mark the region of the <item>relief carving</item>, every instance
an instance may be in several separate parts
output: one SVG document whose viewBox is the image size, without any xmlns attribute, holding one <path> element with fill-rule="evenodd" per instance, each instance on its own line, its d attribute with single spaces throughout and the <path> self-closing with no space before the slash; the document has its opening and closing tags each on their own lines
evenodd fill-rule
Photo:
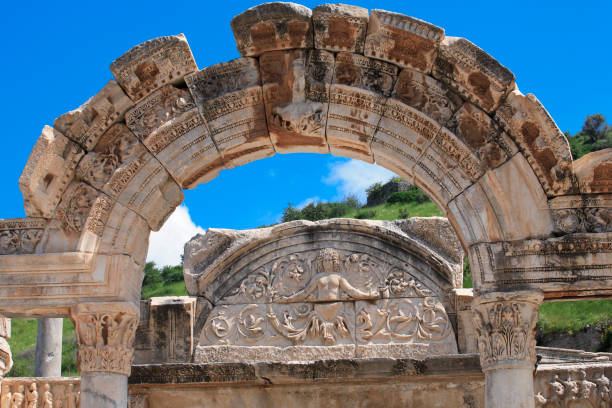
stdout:
<svg viewBox="0 0 612 408">
<path fill-rule="evenodd" d="M 610 379 L 606 377 L 603 370 L 599 376 L 595 375 L 589 376 L 585 370 L 578 370 L 577 372 L 571 371 L 564 375 L 555 374 L 550 378 L 545 380 L 543 389 L 539 389 L 538 385 L 543 385 L 541 381 L 536 381 L 536 388 L 535 403 L 536 407 L 546 407 L 565 408 L 586 406 L 596 408 L 605 408 L 609 407 L 612 400 L 612 396 L 610 392 Z"/>
<path fill-rule="evenodd" d="M 133 356 L 133 346 L 135 334 L 138 323 L 138 310 L 131 304 L 115 304 L 101 303 L 99 304 L 80 304 L 71 311 L 71 318 L 75 326 L 77 338 L 79 345 L 78 354 L 79 372 L 111 372 L 129 375 Z"/>
<path fill-rule="evenodd" d="M 539 307 L 543 298 L 542 294 L 516 292 L 518 293 L 501 294 L 497 293 L 482 295 L 473 301 L 473 322 L 478 338 L 478 347 L 480 354 L 481 365 L 484 370 L 514 366 L 520 366 L 533 367 L 536 361 L 535 348 L 535 326 L 538 317 Z"/>
<path fill-rule="evenodd" d="M 363 344 L 418 343 L 424 345 L 435 342 L 448 352 L 455 350 L 453 332 L 446 311 L 434 293 L 399 266 L 382 265 L 380 261 L 367 254 L 356 252 L 343 257 L 333 248 L 323 248 L 314 253 L 295 253 L 279 259 L 249 275 L 212 310 L 203 328 L 198 350 L 206 354 L 206 347 L 225 346 L 237 347 L 256 346 L 280 347 L 299 346 L 347 346 Z"/>
<path fill-rule="evenodd" d="M 58 379 L 40 378 L 10 378 L 4 380 L 2 384 L 2 391 L 0 399 L 0 408 L 78 408 L 80 405 L 80 382 L 78 378 L 64 378 Z"/>
<path fill-rule="evenodd" d="M 69 186 L 56 211 L 56 216 L 61 223 L 63 228 L 68 231 L 80 233 L 85 225 L 91 209 L 99 194 L 96 190 L 83 183 L 74 183 Z"/>
<path fill-rule="evenodd" d="M 33 254 L 44 233 L 44 229 L 48 221 L 41 219 L 23 218 L 21 219 L 6 219 L 0 221 L 0 255 L 10 255 Z"/>
<path fill-rule="evenodd" d="M 554 225 L 556 234 L 561 235 L 585 232 L 597 233 L 608 232 L 612 232 L 612 208 L 606 208 L 587 207 L 583 208 L 567 208 L 552 211 Z"/>
</svg>

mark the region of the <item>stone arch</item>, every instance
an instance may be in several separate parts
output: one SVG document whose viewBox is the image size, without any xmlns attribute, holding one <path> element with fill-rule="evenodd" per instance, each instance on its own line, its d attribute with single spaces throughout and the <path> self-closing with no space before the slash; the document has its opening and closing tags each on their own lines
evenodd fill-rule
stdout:
<svg viewBox="0 0 612 408">
<path fill-rule="evenodd" d="M 546 278 L 499 279 L 487 272 L 504 263 L 507 252 L 498 247 L 526 240 L 543 240 L 569 232 L 608 231 L 609 201 L 603 196 L 591 196 L 586 204 L 579 193 L 610 193 L 606 152 L 593 161 L 584 159 L 575 174 L 568 142 L 536 97 L 520 93 L 512 73 L 483 51 L 464 38 L 446 37 L 443 29 L 414 18 L 390 12 L 340 5 L 323 5 L 311 10 L 291 3 L 268 3 L 250 9 L 231 20 L 241 58 L 198 70 L 184 35 L 161 37 L 136 46 L 110 65 L 115 78 L 78 109 L 60 116 L 51 127 L 44 128 L 19 181 L 28 218 L 7 223 L 6 231 L 25 228 L 36 232 L 18 251 L 43 254 L 70 253 L 76 270 L 106 269 L 107 278 L 118 267 L 139 271 L 146 256 L 146 242 L 140 237 L 158 229 L 183 199 L 182 188 L 192 188 L 215 177 L 221 171 L 277 153 L 306 152 L 330 153 L 380 164 L 422 188 L 447 215 L 474 267 L 476 287 L 489 290 L 503 286 L 540 285 Z M 115 286 L 106 278 L 102 298 L 112 292 L 120 298 L 135 297 L 138 290 Z M 570 278 L 560 290 L 553 284 L 544 290 L 563 291 L 576 279 Z M 584 278 L 601 282 L 604 277 L 598 272 Z M 138 288 L 139 273 L 135 271 L 132 280 Z M 577 177 L 598 178 L 583 183 Z M 14 251 L 10 240 L 4 253 Z M 588 169 L 601 161 L 596 170 Z M 584 212 L 597 213 L 589 218 Z"/>
<path fill-rule="evenodd" d="M 121 336 L 125 344 L 104 354 L 91 344 L 82 345 L 88 372 L 108 371 L 108 362 L 100 360 L 119 353 L 111 371 L 123 375 L 129 372 L 130 331 L 138 314 L 134 306 L 139 297 L 149 231 L 159 229 L 172 211 L 183 201 L 183 190 L 214 178 L 218 172 L 278 153 L 305 152 L 329 153 L 378 163 L 422 188 L 446 214 L 470 260 L 477 294 L 488 293 L 480 301 L 479 345 L 491 337 L 487 330 L 502 320 L 486 322 L 491 307 L 511 311 L 516 321 L 528 321 L 522 329 L 527 340 L 541 296 L 529 291 L 543 292 L 546 299 L 612 295 L 612 194 L 609 150 L 589 155 L 573 163 L 567 140 L 535 96 L 519 92 L 513 73 L 465 38 L 446 37 L 443 29 L 415 18 L 391 12 L 341 5 L 322 5 L 312 10 L 290 3 L 267 3 L 247 10 L 231 21 L 241 58 L 198 70 L 184 35 L 161 37 L 139 44 L 110 65 L 115 79 L 80 107 L 57 118 L 53 127 L 44 127 L 19 180 L 27 218 L 0 220 L 0 312 L 9 316 L 71 316 L 78 326 L 92 319 L 128 333 Z M 489 368 L 500 362 L 532 370 L 535 355 L 524 346 L 520 356 L 512 353 L 483 357 Z M 99 320 L 105 309 L 116 317 Z"/>
</svg>

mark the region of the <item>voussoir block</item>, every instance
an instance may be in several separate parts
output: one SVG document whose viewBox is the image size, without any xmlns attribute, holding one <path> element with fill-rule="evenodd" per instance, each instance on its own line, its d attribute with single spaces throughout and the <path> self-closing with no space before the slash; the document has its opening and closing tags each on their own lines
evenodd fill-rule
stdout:
<svg viewBox="0 0 612 408">
<path fill-rule="evenodd" d="M 312 11 L 312 18 L 314 33 L 314 44 L 315 48 L 332 51 L 336 51 L 357 53 L 361 54 L 363 52 L 368 23 L 368 10 L 360 7 L 342 4 L 325 4 L 315 7 Z"/>
<path fill-rule="evenodd" d="M 190 93 L 187 89 L 166 85 L 145 98 L 126 114 L 126 124 L 140 139 L 147 148 L 164 166 L 178 183 L 184 188 L 192 188 L 201 183 L 206 182 L 216 177 L 222 167 L 222 159 L 210 135 L 203 118 L 197 108 Z"/>
<path fill-rule="evenodd" d="M 258 159 L 272 156 L 275 152 L 269 137 L 258 61 L 254 58 L 241 58 L 235 60 L 210 66 L 188 76 L 185 79 L 196 104 L 207 124 L 211 136 L 224 160 L 224 166 L 229 169 Z"/>
<path fill-rule="evenodd" d="M 335 155 L 352 157 L 371 162 L 373 161 L 370 149 L 370 144 L 384 110 L 386 101 L 392 91 L 398 72 L 398 68 L 391 64 L 366 57 L 358 54 L 344 53 L 337 53 L 334 74 L 330 91 L 330 104 L 327 125 L 327 138 L 331 153 Z"/>
<path fill-rule="evenodd" d="M 238 50 L 242 56 L 258 56 L 267 51 L 301 48 L 312 48 L 313 42 L 312 23 L 311 19 L 312 11 L 308 8 L 299 4 L 284 2 L 273 2 L 263 4 L 250 8 L 232 19 L 231 24 Z"/>
<path fill-rule="evenodd" d="M 110 80 L 100 92 L 92 97 L 77 109 L 66 113 L 57 118 L 54 122 L 54 127 L 71 140 L 78 144 L 87 151 L 90 151 L 97 143 L 100 137 L 115 123 L 121 120 L 126 111 L 133 105 L 133 103 L 114 80 Z"/>
<path fill-rule="evenodd" d="M 431 71 L 435 56 L 436 49 L 444 37 L 444 30 L 436 26 L 421 20 L 401 14 L 376 9 L 371 11 L 365 43 L 364 54 L 369 57 L 380 59 L 396 64 L 402 67 L 409 67 L 418 71 L 427 73 Z"/>
<path fill-rule="evenodd" d="M 581 194 L 582 193 L 612 193 L 612 147 L 598 151 L 592 152 L 580 158 L 573 163 L 574 174 L 576 175 Z"/>
<path fill-rule="evenodd" d="M 493 112 L 499 105 L 503 97 L 514 88 L 515 75 L 480 48 L 464 38 L 452 37 L 446 37 L 439 46 L 437 56 L 432 73 L 434 77 L 456 89 L 463 97 L 474 103 L 489 113 Z"/>
<path fill-rule="evenodd" d="M 181 83 L 185 75 L 198 70 L 196 64 L 184 34 L 180 35 L 155 38 L 134 47 L 111 64 L 110 68 L 117 81 L 133 101 L 138 101 L 163 85 Z"/>
<path fill-rule="evenodd" d="M 549 114 L 533 94 L 523 95 L 519 90 L 515 90 L 507 96 L 504 102 L 496 112 L 495 119 L 511 136 L 519 146 L 549 196 L 566 194 L 574 188 L 572 177 L 572 159 L 570 147 L 568 141 Z"/>
<path fill-rule="evenodd" d="M 73 177 L 77 165 L 84 154 L 83 150 L 75 143 L 50 126 L 45 126 L 30 155 L 23 171 L 19 179 L 19 185 L 24 198 L 24 206 L 26 214 L 31 217 L 38 217 L 51 218 L 63 194 Z"/>
<path fill-rule="evenodd" d="M 325 132 L 329 102 L 329 88 L 332 80 L 334 61 L 333 53 L 312 49 L 306 51 L 299 50 L 273 51 L 262 54 L 259 60 L 263 86 L 262 84 L 269 133 L 275 149 L 279 153 L 301 152 L 328 153 L 329 149 L 325 137 Z"/>
</svg>

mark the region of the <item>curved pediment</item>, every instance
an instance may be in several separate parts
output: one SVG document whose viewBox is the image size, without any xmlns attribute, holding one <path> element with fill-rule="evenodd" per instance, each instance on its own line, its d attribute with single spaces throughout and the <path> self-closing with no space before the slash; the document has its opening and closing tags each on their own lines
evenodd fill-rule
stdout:
<svg viewBox="0 0 612 408">
<path fill-rule="evenodd" d="M 193 238 L 186 246 L 184 259 L 185 277 L 190 294 L 205 297 L 214 305 L 204 320 L 195 361 L 274 360 L 291 360 L 393 356 L 414 358 L 432 354 L 451 354 L 457 352 L 455 336 L 447 310 L 453 312 L 449 296 L 453 289 L 461 286 L 462 250 L 447 221 L 441 218 L 415 219 L 389 222 L 339 219 L 316 222 L 296 221 L 269 228 L 245 231 L 213 230 Z"/>
</svg>

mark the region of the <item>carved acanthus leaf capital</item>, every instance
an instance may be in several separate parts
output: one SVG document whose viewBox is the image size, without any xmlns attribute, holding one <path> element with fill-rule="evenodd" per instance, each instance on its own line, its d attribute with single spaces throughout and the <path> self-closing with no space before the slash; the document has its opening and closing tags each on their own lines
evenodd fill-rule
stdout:
<svg viewBox="0 0 612 408">
<path fill-rule="evenodd" d="M 508 293 L 489 293 L 475 297 L 472 305 L 474 326 L 478 337 L 478 345 L 483 372 L 492 369 L 515 367 L 534 367 L 536 361 L 535 348 L 536 343 L 535 334 L 535 326 L 538 318 L 540 305 L 544 296 L 538 292 L 521 291 Z"/>
<path fill-rule="evenodd" d="M 111 303 L 101 302 L 97 303 L 80 304 L 71 309 L 71 318 L 74 324 L 79 346 L 78 355 L 79 369 L 80 373 L 89 372 L 109 372 L 129 375 L 130 373 L 134 350 L 133 346 L 135 334 L 139 319 L 139 309 L 131 303 L 115 302 Z"/>
</svg>

